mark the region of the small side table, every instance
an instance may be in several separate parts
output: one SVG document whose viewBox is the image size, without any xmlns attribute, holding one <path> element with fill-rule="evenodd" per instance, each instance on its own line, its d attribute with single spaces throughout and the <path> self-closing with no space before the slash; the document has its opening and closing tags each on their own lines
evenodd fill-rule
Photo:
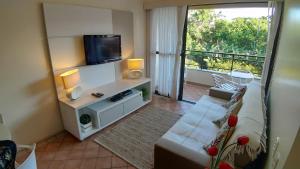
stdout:
<svg viewBox="0 0 300 169">
<path fill-rule="evenodd" d="M 242 84 L 243 81 L 247 81 L 245 82 L 247 83 L 251 82 L 254 78 L 254 76 L 251 72 L 243 71 L 234 71 L 234 70 L 228 74 L 231 76 L 233 82 L 235 77 L 236 79 L 240 80 L 237 82 L 240 84 Z"/>
</svg>

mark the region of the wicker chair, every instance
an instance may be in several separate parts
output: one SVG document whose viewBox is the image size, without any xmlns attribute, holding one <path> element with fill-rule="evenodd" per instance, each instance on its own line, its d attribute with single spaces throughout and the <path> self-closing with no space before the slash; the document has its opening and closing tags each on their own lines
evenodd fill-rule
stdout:
<svg viewBox="0 0 300 169">
<path fill-rule="evenodd" d="M 237 90 L 240 86 L 239 84 L 229 80 L 220 75 L 216 74 L 211 74 L 211 77 L 212 75 L 214 81 L 215 87 L 231 91 L 233 91 Z"/>
</svg>

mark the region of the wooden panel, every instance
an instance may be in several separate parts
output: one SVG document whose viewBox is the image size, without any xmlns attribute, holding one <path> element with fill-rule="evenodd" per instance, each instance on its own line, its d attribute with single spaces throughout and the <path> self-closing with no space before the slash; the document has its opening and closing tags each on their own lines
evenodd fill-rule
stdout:
<svg viewBox="0 0 300 169">
<path fill-rule="evenodd" d="M 85 90 L 92 89 L 97 87 L 102 86 L 106 84 L 111 83 L 115 81 L 115 70 L 114 63 L 107 63 L 105 64 L 95 65 L 89 66 L 85 66 L 80 68 L 81 84 Z"/>
<path fill-rule="evenodd" d="M 112 34 L 112 9 L 104 9 L 92 7 L 82 6 L 76 5 L 72 5 L 54 4 L 44 3 L 44 11 L 45 21 L 47 32 L 48 37 L 74 36 L 86 34 Z"/>
<path fill-rule="evenodd" d="M 135 56 L 134 55 L 134 49 L 133 30 L 133 13 L 128 11 L 123 11 L 113 10 L 112 13 L 113 33 L 116 34 L 120 34 L 121 36 L 121 41 L 122 47 L 121 45 L 122 51 L 122 58 L 124 59 Z M 116 72 L 116 79 L 121 79 L 122 77 L 126 77 L 127 71 L 127 65 L 126 61 L 115 62 Z"/>
<path fill-rule="evenodd" d="M 121 45 L 122 51 L 122 58 L 124 59 L 130 57 L 131 57 L 134 55 L 133 39 L 133 15 L 132 13 L 127 11 L 123 11 L 113 10 L 112 13 L 112 17 L 113 33 L 121 35 L 121 41 L 122 47 Z"/>
<path fill-rule="evenodd" d="M 51 60 L 53 71 L 57 71 L 58 70 L 72 67 L 85 65 L 85 57 L 83 44 L 83 40 L 82 36 L 76 36 L 72 37 L 68 37 L 50 38 L 48 39 L 49 49 L 51 57 Z"/>
</svg>

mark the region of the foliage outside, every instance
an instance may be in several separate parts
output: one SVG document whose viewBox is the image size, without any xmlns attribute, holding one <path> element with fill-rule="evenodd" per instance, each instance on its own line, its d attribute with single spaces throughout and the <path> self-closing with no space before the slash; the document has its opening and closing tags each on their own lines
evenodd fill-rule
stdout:
<svg viewBox="0 0 300 169">
<path fill-rule="evenodd" d="M 267 17 L 255 18 L 237 18 L 230 20 L 224 18 L 221 12 L 216 14 L 213 9 L 198 9 L 189 11 L 188 22 L 187 39 L 186 43 L 187 47 L 187 59 L 186 64 L 188 68 L 195 68 L 206 69 L 229 72 L 231 69 L 241 69 L 248 70 L 259 76 L 261 75 L 266 50 L 268 29 L 268 21 Z M 233 56 L 235 61 L 232 63 Z"/>
</svg>

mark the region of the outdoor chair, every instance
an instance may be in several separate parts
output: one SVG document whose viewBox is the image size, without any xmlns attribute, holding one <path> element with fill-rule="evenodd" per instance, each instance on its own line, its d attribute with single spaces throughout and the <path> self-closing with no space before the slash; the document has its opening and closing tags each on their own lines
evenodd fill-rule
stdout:
<svg viewBox="0 0 300 169">
<path fill-rule="evenodd" d="M 237 90 L 240 86 L 238 83 L 231 81 L 227 79 L 221 75 L 215 74 L 211 74 L 211 75 L 213 78 L 215 87 L 227 90 L 233 91 Z"/>
</svg>

